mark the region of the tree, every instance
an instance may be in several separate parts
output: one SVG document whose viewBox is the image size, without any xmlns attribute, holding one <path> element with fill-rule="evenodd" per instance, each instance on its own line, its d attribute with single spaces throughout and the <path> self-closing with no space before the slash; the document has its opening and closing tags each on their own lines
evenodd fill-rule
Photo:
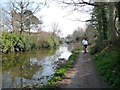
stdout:
<svg viewBox="0 0 120 90">
<path fill-rule="evenodd" d="M 110 22 L 109 20 L 110 28 L 111 41 L 112 41 L 113 43 L 116 38 L 115 23 L 114 21 L 115 19 L 115 8 L 114 3 L 109 3 L 109 11 L 110 9 L 109 14 L 109 18 Z"/>
<path fill-rule="evenodd" d="M 37 28 L 39 23 L 41 26 L 42 22 L 43 21 L 40 21 L 37 17 L 33 15 L 32 11 L 28 10 L 27 9 L 24 13 L 24 15 L 26 19 L 26 21 L 24 25 L 27 31 L 28 29 L 29 31 L 29 35 L 31 31 L 31 29 L 33 29 L 34 27 Z"/>
<path fill-rule="evenodd" d="M 118 10 L 119 12 L 119 4 L 120 2 L 116 2 L 116 5 L 117 9 L 115 9 L 115 3 L 111 2 L 113 3 L 109 2 L 94 2 L 91 0 L 87 1 L 83 0 L 59 0 L 59 2 L 66 5 L 66 7 L 71 6 L 72 6 L 72 7 L 74 10 L 75 12 L 76 10 L 80 11 L 80 7 L 81 8 L 87 5 L 93 6 L 95 11 L 92 12 L 95 14 L 92 19 L 93 20 L 86 20 L 89 21 L 95 22 L 93 23 L 97 25 L 93 25 L 97 27 L 98 28 L 96 28 L 99 34 L 99 36 L 98 34 L 99 39 L 104 40 L 102 41 L 110 39 L 110 41 L 114 42 L 114 40 L 120 36 L 119 31 L 120 30 L 116 30 L 115 23 L 115 16 L 118 15 L 118 19 L 119 17 L 120 16 Z M 115 10 L 117 10 L 118 14 L 116 12 Z"/>
<path fill-rule="evenodd" d="M 95 28 L 95 29 L 98 33 L 98 39 L 102 40 L 100 41 L 108 39 L 108 26 L 109 22 L 108 24 L 109 20 L 108 21 L 109 17 L 107 16 L 109 16 L 108 11 L 108 7 L 104 6 L 106 4 L 102 3 L 99 3 L 99 7 L 94 7 L 92 15 L 92 19 L 91 22 Z"/>
<path fill-rule="evenodd" d="M 98 4 L 93 2 L 92 0 L 87 1 L 83 0 L 58 0 L 59 3 L 64 3 L 62 4 L 70 5 L 76 7 L 77 10 L 77 6 L 78 7 L 81 6 L 79 7 L 86 5 L 94 6 L 98 6 Z"/>
<path fill-rule="evenodd" d="M 35 13 L 39 11 L 40 11 L 42 5 L 43 7 L 44 3 L 36 3 L 32 2 L 29 0 L 19 0 L 19 2 L 15 0 L 13 2 L 12 0 L 8 3 L 9 5 L 9 10 L 5 10 L 7 14 L 9 14 L 10 19 L 9 20 L 11 24 L 13 32 L 17 30 L 16 29 L 19 29 L 16 31 L 20 31 L 20 34 L 22 34 L 22 32 L 26 29 L 24 28 L 28 28 L 28 26 L 31 26 L 31 24 L 38 25 L 35 23 L 41 24 L 41 23 L 38 18 L 34 16 Z M 32 22 L 30 19 L 32 16 Z M 29 27 L 29 32 L 30 30 L 30 28 L 32 27 Z"/>
<path fill-rule="evenodd" d="M 8 17 L 5 12 L 3 8 L 2 7 L 1 5 L 0 10 L 0 23 L 1 27 L 0 25 L 1 31 L 8 31 L 9 28 L 11 31 L 11 28 L 9 24 L 9 20 Z"/>
<path fill-rule="evenodd" d="M 57 22 L 53 22 L 55 23 L 52 23 L 52 31 L 53 35 L 57 35 L 58 36 L 61 32 L 59 24 Z"/>
<path fill-rule="evenodd" d="M 83 29 L 79 27 L 77 27 L 72 34 L 72 38 L 73 40 L 78 42 L 79 41 L 81 40 L 84 35 L 84 33 L 85 33 Z"/>
<path fill-rule="evenodd" d="M 87 38 L 91 44 L 92 43 L 94 42 L 94 38 L 96 33 L 92 24 L 89 24 L 86 29 L 85 32 L 85 37 L 87 37 Z"/>
<path fill-rule="evenodd" d="M 119 34 L 120 36 L 120 1 L 115 3 L 116 10 L 115 23 L 116 25 L 117 23 L 116 30 L 117 34 Z"/>
</svg>

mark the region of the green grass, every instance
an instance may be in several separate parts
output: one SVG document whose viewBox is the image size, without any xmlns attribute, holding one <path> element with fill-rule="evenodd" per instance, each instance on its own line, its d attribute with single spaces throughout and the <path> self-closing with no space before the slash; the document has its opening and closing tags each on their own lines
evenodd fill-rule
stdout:
<svg viewBox="0 0 120 90">
<path fill-rule="evenodd" d="M 103 51 L 95 55 L 94 60 L 97 68 L 100 73 L 102 78 L 107 82 L 110 88 L 120 88 L 120 84 L 119 86 L 120 82 L 120 54 L 119 50 L 114 49 L 112 50 L 108 49 L 108 50 Z"/>
</svg>

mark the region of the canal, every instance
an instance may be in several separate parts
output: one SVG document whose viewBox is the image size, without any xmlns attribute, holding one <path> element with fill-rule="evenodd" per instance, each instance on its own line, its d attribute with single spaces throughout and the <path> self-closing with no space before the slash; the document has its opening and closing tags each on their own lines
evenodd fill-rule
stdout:
<svg viewBox="0 0 120 90">
<path fill-rule="evenodd" d="M 65 44 L 61 45 L 58 48 L 54 49 L 43 49 L 31 51 L 19 53 L 8 54 L 2 55 L 2 88 L 22 88 L 27 86 L 38 85 L 43 85 L 47 84 L 47 81 L 51 79 L 51 78 L 54 74 L 57 68 L 56 63 L 57 62 L 61 59 L 59 58 L 64 58 L 65 60 L 69 60 L 68 59 L 71 54 L 72 46 Z"/>
</svg>

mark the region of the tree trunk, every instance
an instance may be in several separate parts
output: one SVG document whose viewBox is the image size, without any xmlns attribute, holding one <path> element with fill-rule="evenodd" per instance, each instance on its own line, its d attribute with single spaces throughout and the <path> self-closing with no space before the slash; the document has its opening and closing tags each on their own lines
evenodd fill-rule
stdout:
<svg viewBox="0 0 120 90">
<path fill-rule="evenodd" d="M 23 3 L 21 2 L 20 8 L 21 6 L 20 18 L 20 30 L 21 28 L 20 33 L 21 35 L 23 31 Z"/>
<path fill-rule="evenodd" d="M 115 17 L 115 10 L 114 3 L 109 3 L 109 10 L 110 8 L 109 14 L 110 22 L 109 20 L 110 28 L 110 36 L 111 34 L 110 39 L 113 44 L 114 42 L 115 41 L 117 37 L 115 29 L 115 25 L 114 21 Z"/>
</svg>

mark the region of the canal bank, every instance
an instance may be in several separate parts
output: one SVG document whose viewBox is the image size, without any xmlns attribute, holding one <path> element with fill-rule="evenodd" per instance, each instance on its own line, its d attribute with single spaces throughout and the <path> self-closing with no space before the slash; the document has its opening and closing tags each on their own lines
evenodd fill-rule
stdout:
<svg viewBox="0 0 120 90">
<path fill-rule="evenodd" d="M 57 88 L 60 89 L 71 88 L 75 89 L 73 88 L 79 88 L 77 89 L 82 88 L 108 88 L 108 87 L 107 83 L 103 81 L 103 79 L 99 77 L 99 73 L 97 71 L 93 61 L 92 60 L 90 55 L 88 54 L 90 53 L 85 54 L 82 52 L 76 52 L 76 53 L 74 52 L 70 57 L 68 61 L 69 64 L 67 64 L 63 67 L 58 70 L 55 74 L 53 78 L 48 82 L 47 86 L 44 86 L 42 89 L 52 88 L 57 89 Z M 74 61 L 74 65 L 73 63 L 71 64 L 69 63 L 71 60 Z"/>
<path fill-rule="evenodd" d="M 60 68 L 55 72 L 53 77 L 49 80 L 47 84 L 40 88 L 43 88 L 41 89 L 51 88 L 58 89 L 56 88 L 61 88 L 60 82 L 64 80 L 68 74 L 68 71 L 72 71 L 71 70 L 75 64 L 78 56 L 80 52 L 80 49 L 75 49 L 77 50 L 71 51 L 73 52 L 68 59 L 67 62 L 65 62 L 61 64 L 60 63 Z M 39 88 L 41 87 L 36 87 Z"/>
</svg>

